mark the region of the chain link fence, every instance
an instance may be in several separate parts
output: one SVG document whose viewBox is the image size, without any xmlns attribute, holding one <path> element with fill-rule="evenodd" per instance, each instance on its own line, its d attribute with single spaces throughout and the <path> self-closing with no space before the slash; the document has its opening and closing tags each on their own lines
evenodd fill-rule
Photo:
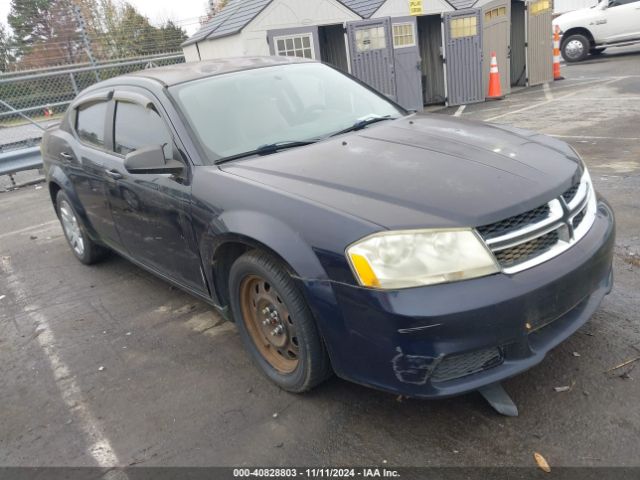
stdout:
<svg viewBox="0 0 640 480">
<path fill-rule="evenodd" d="M 0 74 L 0 191 L 15 188 L 18 183 L 27 184 L 42 177 L 34 169 L 40 168 L 42 164 L 38 147 L 44 130 L 49 126 L 58 122 L 68 106 L 80 91 L 99 81 L 143 69 L 175 64 L 184 62 L 183 53 L 170 53 L 166 54 L 125 59 L 95 64 L 80 64 Z"/>
<path fill-rule="evenodd" d="M 73 65 L 62 68 L 41 69 L 32 71 L 22 71 L 0 75 L 0 153 L 16 149 L 37 146 L 45 128 L 59 119 L 75 96 L 85 88 L 99 81 L 142 69 L 174 64 L 184 62 L 184 57 L 182 53 L 169 54 L 127 59 L 92 66 L 87 64 Z"/>
</svg>

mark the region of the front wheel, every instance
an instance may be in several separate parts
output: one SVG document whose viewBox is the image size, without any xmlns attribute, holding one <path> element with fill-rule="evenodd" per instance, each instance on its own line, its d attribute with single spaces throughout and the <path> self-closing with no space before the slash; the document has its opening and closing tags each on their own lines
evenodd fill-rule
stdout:
<svg viewBox="0 0 640 480">
<path fill-rule="evenodd" d="M 232 266 L 229 278 L 229 288 L 231 299 L 231 309 L 243 342 L 253 360 L 264 374 L 282 388 L 288 391 L 298 393 L 309 390 L 330 376 L 331 370 L 329 359 L 313 317 L 302 295 L 289 275 L 279 262 L 267 254 L 257 251 L 251 251 L 238 258 Z"/>
<path fill-rule="evenodd" d="M 583 60 L 588 55 L 590 48 L 590 42 L 585 36 L 578 34 L 574 34 L 563 41 L 561 52 L 562 56 L 566 62 L 577 62 Z"/>
</svg>

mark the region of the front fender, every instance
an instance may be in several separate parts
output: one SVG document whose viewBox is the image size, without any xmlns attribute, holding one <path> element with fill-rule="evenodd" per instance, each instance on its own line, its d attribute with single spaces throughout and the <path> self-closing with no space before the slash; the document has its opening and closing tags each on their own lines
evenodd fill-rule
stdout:
<svg viewBox="0 0 640 480">
<path fill-rule="evenodd" d="M 277 218 L 262 212 L 243 210 L 233 210 L 224 212 L 208 225 L 200 240 L 200 249 L 204 265 L 211 265 L 217 250 L 220 246 L 231 241 L 240 241 L 258 247 L 266 247 L 286 262 L 296 276 L 312 279 L 328 279 L 325 271 L 310 245 L 295 231 L 288 225 Z"/>
<path fill-rule="evenodd" d="M 208 226 L 200 240 L 200 249 L 204 265 L 213 265 L 218 250 L 230 242 L 242 243 L 272 253 L 284 261 L 300 290 L 303 294 L 314 317 L 329 354 L 334 370 L 339 374 L 344 370 L 340 355 L 335 350 L 336 338 L 347 334 L 346 326 L 339 308 L 333 285 L 314 250 L 299 233 L 282 221 L 265 213 L 243 210 L 226 211 Z M 218 295 L 219 287 L 216 283 L 216 276 L 213 268 L 205 269 L 216 303 L 221 304 Z"/>
</svg>

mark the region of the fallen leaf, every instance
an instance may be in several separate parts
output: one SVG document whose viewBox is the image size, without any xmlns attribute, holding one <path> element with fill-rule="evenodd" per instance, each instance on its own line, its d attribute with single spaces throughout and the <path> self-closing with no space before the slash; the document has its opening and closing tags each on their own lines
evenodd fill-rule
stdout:
<svg viewBox="0 0 640 480">
<path fill-rule="evenodd" d="M 539 453 L 538 452 L 534 452 L 534 458 L 537 464 L 540 469 L 547 473 L 551 473 L 551 469 L 548 463 L 544 457 Z"/>
</svg>

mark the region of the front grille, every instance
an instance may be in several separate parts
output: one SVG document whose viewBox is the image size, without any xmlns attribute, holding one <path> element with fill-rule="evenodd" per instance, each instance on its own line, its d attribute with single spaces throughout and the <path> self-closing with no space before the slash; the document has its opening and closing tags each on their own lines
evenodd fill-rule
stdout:
<svg viewBox="0 0 640 480">
<path fill-rule="evenodd" d="M 568 205 L 571 201 L 572 201 L 576 194 L 579 188 L 580 184 L 580 182 L 572 187 L 562 194 L 562 197 Z"/>
<path fill-rule="evenodd" d="M 483 226 L 477 228 L 478 231 L 486 240 L 504 235 L 517 230 L 528 225 L 535 224 L 549 217 L 550 209 L 548 203 L 537 208 L 519 215 L 513 216 L 501 221 L 491 224 Z"/>
<path fill-rule="evenodd" d="M 581 184 L 586 181 L 586 172 L 581 182 L 571 187 L 558 197 L 541 206 L 521 214 L 490 224 L 477 227 L 478 232 L 494 255 L 504 273 L 515 273 L 535 265 L 562 252 L 579 240 L 576 235 L 584 236 L 589 228 L 576 229 L 589 218 L 592 223 L 595 218 L 594 203 L 588 203 L 589 197 L 594 195 L 591 185 L 586 185 L 587 188 L 580 188 Z M 553 249 L 553 255 L 546 255 L 538 261 L 536 259 Z"/>
<path fill-rule="evenodd" d="M 535 238 L 531 240 L 517 245 L 513 247 L 494 252 L 499 263 L 504 267 L 510 267 L 517 264 L 525 262 L 546 252 L 556 245 L 559 239 L 558 231 L 554 230 L 544 235 Z"/>
<path fill-rule="evenodd" d="M 497 348 L 490 348 L 462 354 L 445 357 L 437 366 L 432 375 L 431 380 L 435 382 L 451 380 L 473 374 L 496 366 L 501 364 L 503 360 L 502 352 Z"/>
</svg>

